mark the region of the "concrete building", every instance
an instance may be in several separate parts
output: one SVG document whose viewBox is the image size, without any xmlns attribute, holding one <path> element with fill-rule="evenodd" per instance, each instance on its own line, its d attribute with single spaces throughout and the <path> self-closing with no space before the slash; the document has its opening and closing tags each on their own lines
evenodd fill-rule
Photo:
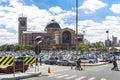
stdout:
<svg viewBox="0 0 120 80">
<path fill-rule="evenodd" d="M 105 46 L 107 47 L 111 47 L 112 46 L 111 43 L 112 43 L 110 39 L 106 39 L 108 40 L 105 40 Z"/>
<path fill-rule="evenodd" d="M 113 36 L 112 37 L 112 46 L 114 47 L 118 45 L 117 41 L 117 37 Z"/>
<path fill-rule="evenodd" d="M 34 40 L 37 36 L 41 36 L 42 38 L 42 42 L 43 40 L 44 44 L 40 44 L 41 48 L 44 49 L 52 49 L 54 47 L 58 49 L 66 49 L 70 48 L 75 49 L 76 47 L 76 42 L 83 42 L 83 36 L 84 38 L 83 34 L 78 34 L 77 36 L 77 40 L 76 37 L 76 32 L 73 30 L 69 28 L 65 28 L 61 29 L 60 25 L 54 20 L 52 20 L 48 23 L 47 24 L 44 30 L 46 31 L 42 32 L 37 32 L 31 31 L 27 31 L 27 17 L 19 17 L 18 20 L 19 21 L 18 28 L 18 43 L 24 45 L 28 45 L 32 47 L 36 47 L 34 46 L 37 45 L 37 41 L 36 43 Z"/>
</svg>

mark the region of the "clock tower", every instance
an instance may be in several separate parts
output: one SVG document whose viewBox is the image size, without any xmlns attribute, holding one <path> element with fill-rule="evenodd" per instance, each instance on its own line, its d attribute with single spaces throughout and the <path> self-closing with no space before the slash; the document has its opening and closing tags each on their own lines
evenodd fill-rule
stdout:
<svg viewBox="0 0 120 80">
<path fill-rule="evenodd" d="M 27 31 L 27 17 L 19 17 L 18 20 L 18 44 L 22 44 L 23 42 L 23 31 Z"/>
</svg>

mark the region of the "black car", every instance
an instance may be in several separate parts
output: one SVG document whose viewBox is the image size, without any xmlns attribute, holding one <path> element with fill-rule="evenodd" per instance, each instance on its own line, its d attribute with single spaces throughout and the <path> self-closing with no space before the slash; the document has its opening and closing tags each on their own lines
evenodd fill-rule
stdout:
<svg viewBox="0 0 120 80">
<path fill-rule="evenodd" d="M 57 60 L 58 59 L 52 57 L 50 58 L 44 62 L 46 63 L 44 64 L 56 64 Z"/>
</svg>

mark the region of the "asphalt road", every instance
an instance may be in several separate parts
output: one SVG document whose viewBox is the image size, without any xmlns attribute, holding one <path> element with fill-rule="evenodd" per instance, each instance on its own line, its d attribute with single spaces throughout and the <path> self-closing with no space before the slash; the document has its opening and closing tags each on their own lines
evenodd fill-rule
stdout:
<svg viewBox="0 0 120 80">
<path fill-rule="evenodd" d="M 74 71 L 74 66 L 72 70 L 70 66 L 68 67 L 69 66 L 64 66 L 48 65 L 44 65 L 40 67 L 42 73 L 43 74 L 38 77 L 34 77 L 25 79 L 22 80 L 120 80 L 120 71 L 113 71 L 110 69 L 114 66 L 111 64 L 105 64 L 107 65 L 95 66 L 82 66 L 84 70 L 83 71 L 75 70 Z M 50 67 L 50 71 L 51 73 L 46 72 L 48 71 L 48 67 Z M 120 62 L 119 60 L 118 64 L 119 70 L 120 68 Z"/>
</svg>

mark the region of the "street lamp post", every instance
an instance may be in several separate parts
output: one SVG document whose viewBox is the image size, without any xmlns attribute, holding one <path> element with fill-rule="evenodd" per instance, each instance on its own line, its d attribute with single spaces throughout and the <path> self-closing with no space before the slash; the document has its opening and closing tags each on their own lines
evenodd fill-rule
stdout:
<svg viewBox="0 0 120 80">
<path fill-rule="evenodd" d="M 109 49 L 110 45 L 109 36 L 109 30 L 106 31 L 107 35 L 107 50 L 108 56 L 110 56 Z"/>
<path fill-rule="evenodd" d="M 107 35 L 107 40 L 109 40 L 109 31 L 108 30 L 106 31 Z"/>
<path fill-rule="evenodd" d="M 85 30 L 83 30 L 83 44 L 85 44 Z"/>
<path fill-rule="evenodd" d="M 78 0 L 76 0 L 76 60 L 78 60 L 78 43 L 77 39 L 78 33 Z"/>
<path fill-rule="evenodd" d="M 35 46 L 35 41 L 37 41 L 37 45 L 35 47 L 35 52 L 36 64 L 38 67 L 38 71 L 39 71 L 38 58 L 38 56 L 37 56 L 41 51 L 39 44 L 39 40 L 40 42 L 42 38 L 41 36 L 37 36 L 34 40 L 34 44 Z M 35 67 L 35 73 L 36 71 L 36 65 Z"/>
</svg>

